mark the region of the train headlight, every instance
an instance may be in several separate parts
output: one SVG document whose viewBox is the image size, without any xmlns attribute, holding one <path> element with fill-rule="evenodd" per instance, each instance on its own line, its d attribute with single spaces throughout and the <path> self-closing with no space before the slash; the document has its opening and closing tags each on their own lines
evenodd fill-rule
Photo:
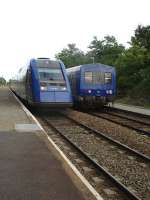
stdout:
<svg viewBox="0 0 150 200">
<path fill-rule="evenodd" d="M 112 90 L 109 90 L 109 94 L 112 94 Z"/>
<path fill-rule="evenodd" d="M 65 87 L 63 87 L 62 90 L 64 91 L 68 88 Z"/>
<path fill-rule="evenodd" d="M 47 90 L 47 86 L 42 86 L 40 87 L 41 91 L 46 91 Z"/>
<path fill-rule="evenodd" d="M 112 90 L 106 90 L 106 94 L 112 94 Z"/>
<path fill-rule="evenodd" d="M 89 90 L 88 89 L 88 93 L 91 93 L 93 91 Z"/>
</svg>

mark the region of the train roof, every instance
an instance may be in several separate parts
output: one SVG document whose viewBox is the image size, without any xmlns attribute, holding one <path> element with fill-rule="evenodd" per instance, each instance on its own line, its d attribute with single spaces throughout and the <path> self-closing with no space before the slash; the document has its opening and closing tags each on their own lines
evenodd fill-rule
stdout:
<svg viewBox="0 0 150 200">
<path fill-rule="evenodd" d="M 67 69 L 67 72 L 76 71 L 82 68 L 97 67 L 95 66 L 99 67 L 98 66 L 104 69 L 114 69 L 114 67 L 112 66 L 106 65 L 99 63 L 93 63 L 95 64 L 91 63 L 93 64 L 85 64 L 73 67 Z"/>
<path fill-rule="evenodd" d="M 40 57 L 36 58 L 32 57 L 34 58 L 29 59 L 30 61 L 35 60 L 47 60 L 60 62 L 60 60 L 58 59 L 51 59 L 47 57 Z"/>
</svg>

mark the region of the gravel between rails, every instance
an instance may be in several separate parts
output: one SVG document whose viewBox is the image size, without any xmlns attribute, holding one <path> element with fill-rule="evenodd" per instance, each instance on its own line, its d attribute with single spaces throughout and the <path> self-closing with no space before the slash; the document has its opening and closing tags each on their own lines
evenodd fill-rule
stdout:
<svg viewBox="0 0 150 200">
<path fill-rule="evenodd" d="M 62 119 L 53 120 L 55 121 L 51 120 L 51 123 L 54 123 L 57 128 L 61 131 L 75 143 L 84 151 L 93 158 L 97 160 L 100 165 L 101 165 L 108 170 L 111 174 L 119 179 L 122 183 L 128 187 L 137 195 L 142 199 L 147 200 L 149 200 L 150 194 L 150 168 L 149 164 L 140 162 L 134 157 L 129 154 L 125 151 L 119 149 L 105 140 L 97 137 L 86 130 L 72 123 L 69 123 L 69 120 L 62 121 Z M 81 116 L 79 119 L 80 119 L 81 122 Z"/>
<path fill-rule="evenodd" d="M 117 140 L 122 143 L 127 145 L 132 148 L 148 156 L 150 156 L 150 137 L 149 137 L 145 135 L 141 135 L 137 133 L 133 130 L 127 128 L 104 119 L 99 118 L 83 112 L 75 111 L 70 109 L 66 111 L 65 110 L 65 114 L 75 119 L 75 120 L 82 121 L 84 124 L 94 128 Z"/>
<path fill-rule="evenodd" d="M 139 134 L 142 134 L 142 131 L 147 131 L 148 132 L 148 136 L 150 136 L 150 123 L 149 125 L 141 124 L 143 123 L 139 121 L 139 122 L 134 121 L 135 119 L 136 118 L 132 119 L 131 118 L 129 119 L 125 118 L 128 116 L 123 116 L 123 119 L 121 115 L 121 118 L 119 114 L 119 116 L 113 115 L 110 113 L 105 113 L 95 112 L 91 112 L 93 113 L 88 113 L 93 115 L 95 114 L 102 118 L 104 117 L 104 118 L 112 120 L 117 123 L 122 123 L 121 126 L 126 125 L 128 125 L 134 128 L 139 128 L 137 129 L 141 130 L 141 133 Z"/>
</svg>

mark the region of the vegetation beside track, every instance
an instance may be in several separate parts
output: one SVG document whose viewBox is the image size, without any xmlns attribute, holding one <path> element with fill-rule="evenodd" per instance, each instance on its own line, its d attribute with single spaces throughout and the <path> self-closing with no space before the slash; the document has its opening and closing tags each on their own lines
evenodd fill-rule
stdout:
<svg viewBox="0 0 150 200">
<path fill-rule="evenodd" d="M 0 86 L 5 86 L 6 84 L 6 80 L 2 77 L 0 77 Z"/>
</svg>

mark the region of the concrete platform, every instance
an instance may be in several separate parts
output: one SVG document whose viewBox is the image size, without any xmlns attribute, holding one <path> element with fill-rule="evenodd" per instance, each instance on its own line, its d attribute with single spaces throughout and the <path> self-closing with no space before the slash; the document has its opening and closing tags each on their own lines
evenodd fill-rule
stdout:
<svg viewBox="0 0 150 200">
<path fill-rule="evenodd" d="M 0 130 L 8 131 L 13 130 L 15 129 L 15 125 L 17 124 L 32 123 L 32 122 L 25 113 L 22 109 L 20 105 L 18 103 L 14 98 L 12 94 L 11 93 L 8 88 L 0 88 Z"/>
<path fill-rule="evenodd" d="M 150 116 L 150 109 L 145 109 L 141 107 L 129 105 L 117 103 L 114 103 L 113 106 L 115 108 L 119 108 L 120 109 L 129 111 L 137 113 L 146 115 Z"/>
<path fill-rule="evenodd" d="M 71 172 L 67 173 L 65 165 L 57 156 L 54 152 L 55 151 L 51 145 L 47 146 L 45 141 L 41 139 L 44 135 L 42 131 L 38 128 L 33 120 L 26 115 L 26 114 L 8 89 L 9 88 L 0 88 L 0 157 L 0 199 L 5 200 L 24 200 L 73 200 L 96 199 L 88 190 L 83 184 L 77 177 L 71 176 Z"/>
</svg>

